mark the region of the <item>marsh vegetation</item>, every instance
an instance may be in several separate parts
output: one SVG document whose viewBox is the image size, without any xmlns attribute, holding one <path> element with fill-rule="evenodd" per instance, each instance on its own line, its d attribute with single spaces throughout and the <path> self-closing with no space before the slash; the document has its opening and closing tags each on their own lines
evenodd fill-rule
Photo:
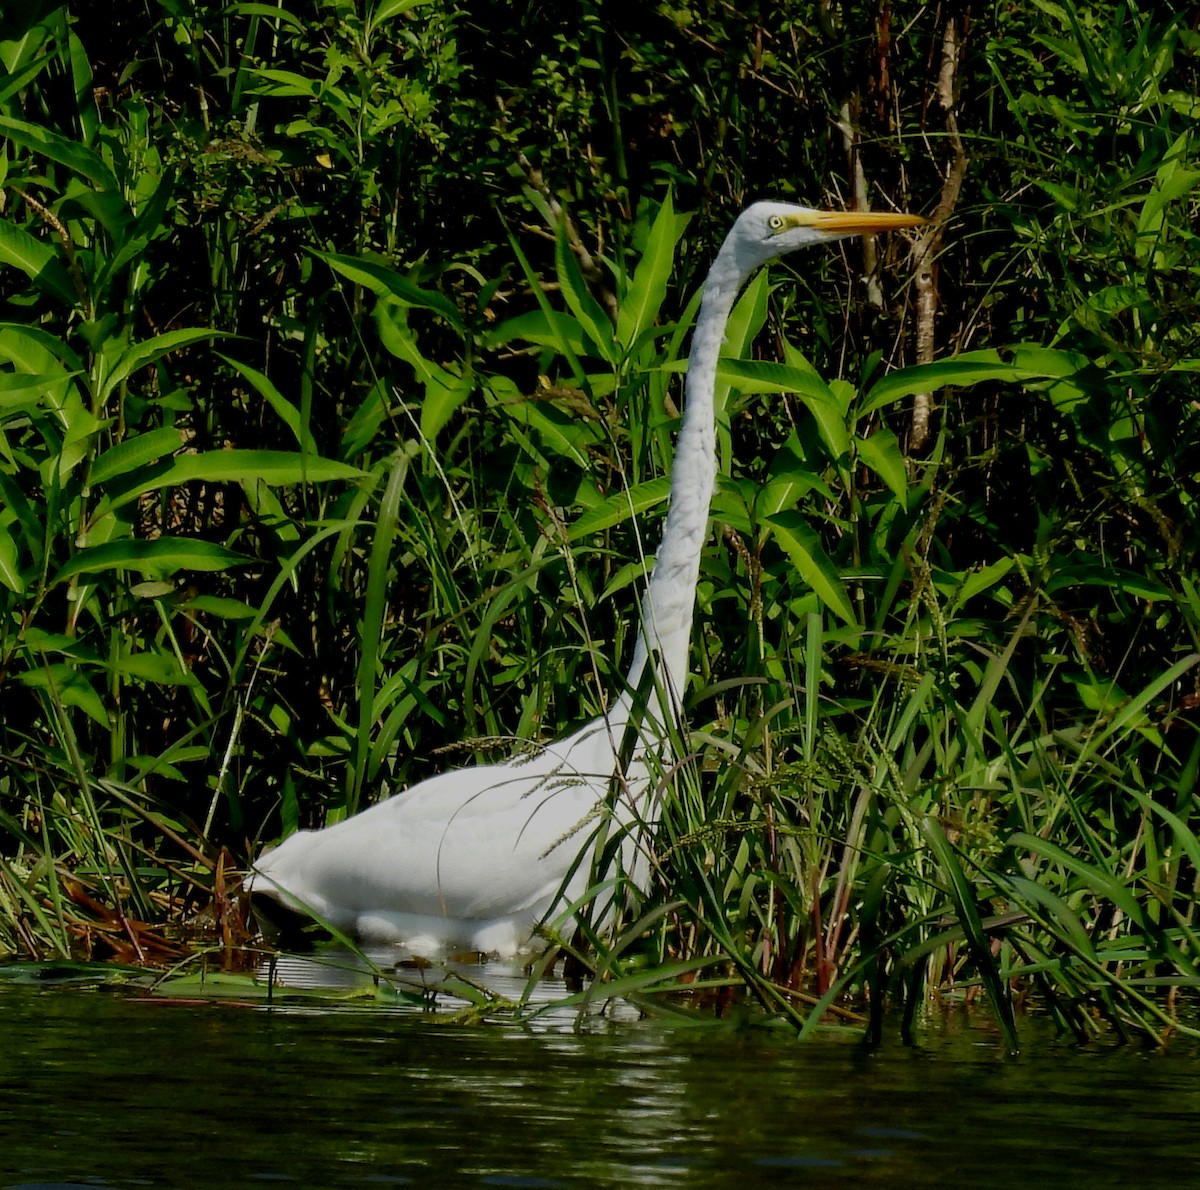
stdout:
<svg viewBox="0 0 1200 1190">
<path fill-rule="evenodd" d="M 1102 1028 L 1159 1039 L 1180 1027 L 1198 981 L 1200 683 L 1200 276 L 1199 36 L 1179 4 L 1098 0 L 975 9 L 900 1 L 827 5 L 648 5 L 614 23 L 605 4 L 326 0 L 318 6 L 34 3 L 0 20 L 0 954 L 167 964 L 246 943 L 237 874 L 266 841 L 339 818 L 438 769 L 553 737 L 600 714 L 632 651 L 637 586 L 663 510 L 684 349 L 704 268 L 736 212 L 754 197 L 920 211 L 935 219 L 927 231 L 760 274 L 738 303 L 721 374 L 719 484 L 702 572 L 680 764 L 668 773 L 653 887 L 613 938 L 580 937 L 575 956 L 596 986 L 710 1014 L 746 999 L 809 1029 L 829 1007 L 856 1001 L 878 1032 L 887 1006 L 983 994 L 1009 1036 L 1027 999 L 1083 1038 Z"/>
</svg>

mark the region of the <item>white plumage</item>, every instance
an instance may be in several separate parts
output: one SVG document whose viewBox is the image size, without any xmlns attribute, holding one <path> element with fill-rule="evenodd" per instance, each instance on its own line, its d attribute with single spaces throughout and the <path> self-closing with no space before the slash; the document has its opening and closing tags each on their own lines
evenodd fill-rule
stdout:
<svg viewBox="0 0 1200 1190">
<path fill-rule="evenodd" d="M 566 926 L 592 875 L 590 842 L 600 829 L 624 831 L 620 867 L 639 886 L 649 877 L 646 848 L 658 815 L 660 773 L 685 682 L 697 578 L 716 472 L 713 404 L 717 362 L 727 321 L 738 291 L 751 274 L 768 261 L 801 246 L 923 222 L 909 215 L 822 212 L 788 204 L 756 203 L 737 218 L 706 278 L 688 362 L 685 408 L 673 463 L 669 513 L 642 607 L 642 624 L 626 684 L 608 715 L 535 753 L 498 764 L 464 768 L 430 778 L 330 828 L 298 832 L 258 860 L 246 886 L 368 942 L 397 943 L 426 956 L 460 946 L 508 957 L 529 945 L 539 924 Z M 632 723 L 633 696 L 640 688 L 649 695 L 637 723 Z"/>
</svg>

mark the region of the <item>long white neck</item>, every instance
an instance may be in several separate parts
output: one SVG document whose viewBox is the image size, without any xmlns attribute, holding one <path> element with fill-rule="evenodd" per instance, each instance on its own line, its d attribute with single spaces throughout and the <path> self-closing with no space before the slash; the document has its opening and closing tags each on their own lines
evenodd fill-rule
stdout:
<svg viewBox="0 0 1200 1190">
<path fill-rule="evenodd" d="M 716 475 L 716 442 L 714 403 L 717 363 L 728 319 L 739 289 L 746 278 L 723 247 L 708 273 L 690 349 L 685 386 L 685 405 L 672 467 L 669 509 L 658 554 L 642 605 L 640 630 L 622 701 L 628 707 L 632 693 L 646 682 L 646 662 L 651 654 L 657 657 L 653 688 L 646 708 L 651 715 L 658 704 L 662 705 L 661 725 L 676 721 L 687 675 L 696 587 Z"/>
</svg>

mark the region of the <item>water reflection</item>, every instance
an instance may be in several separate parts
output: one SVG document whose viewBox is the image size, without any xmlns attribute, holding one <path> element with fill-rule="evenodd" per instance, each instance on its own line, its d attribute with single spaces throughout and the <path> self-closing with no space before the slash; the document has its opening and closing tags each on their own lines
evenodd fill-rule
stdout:
<svg viewBox="0 0 1200 1190">
<path fill-rule="evenodd" d="M 668 1029 L 649 1021 L 593 1030 L 445 1026 L 427 1014 L 256 1010 L 227 1005 L 132 1002 L 119 996 L 0 988 L 0 1187 L 81 1184 L 96 1186 L 244 1186 L 267 1182 L 334 1187 L 371 1185 L 569 1187 L 592 1186 L 1006 1186 L 1057 1182 L 1065 1186 L 1190 1185 L 1200 1171 L 1195 1138 L 1200 1109 L 1200 1052 L 1179 1049 L 1165 1056 L 1126 1049 L 1078 1051 L 1026 1025 L 1027 1055 L 1010 1060 L 983 1017 L 929 1021 L 917 1049 L 893 1044 L 867 1056 L 852 1035 L 835 1034 L 801 1046 L 785 1033 Z"/>
</svg>

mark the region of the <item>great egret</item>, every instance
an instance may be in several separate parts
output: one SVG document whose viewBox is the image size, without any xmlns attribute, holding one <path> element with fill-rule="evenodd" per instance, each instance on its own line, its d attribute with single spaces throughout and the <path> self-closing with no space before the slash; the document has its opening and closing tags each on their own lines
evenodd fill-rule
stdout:
<svg viewBox="0 0 1200 1190">
<path fill-rule="evenodd" d="M 258 860 L 247 886 L 370 943 L 396 943 L 426 957 L 457 946 L 509 957 L 530 943 L 539 924 L 565 918 L 587 891 L 590 869 L 587 850 L 598 820 L 611 805 L 614 828 L 626 832 L 620 848 L 622 868 L 640 883 L 645 881 L 644 832 L 656 823 L 658 798 L 650 774 L 666 757 L 665 739 L 676 718 L 686 676 L 696 585 L 716 473 L 714 391 L 718 358 L 728 318 L 740 288 L 757 268 L 795 249 L 844 237 L 919 225 L 925 220 L 905 214 L 820 211 L 789 204 L 759 201 L 740 214 L 724 242 L 705 281 L 688 361 L 685 408 L 673 462 L 668 517 L 642 607 L 642 622 L 625 688 L 608 714 L 536 753 L 497 764 L 460 769 L 430 778 L 328 829 L 297 832 Z"/>
</svg>

